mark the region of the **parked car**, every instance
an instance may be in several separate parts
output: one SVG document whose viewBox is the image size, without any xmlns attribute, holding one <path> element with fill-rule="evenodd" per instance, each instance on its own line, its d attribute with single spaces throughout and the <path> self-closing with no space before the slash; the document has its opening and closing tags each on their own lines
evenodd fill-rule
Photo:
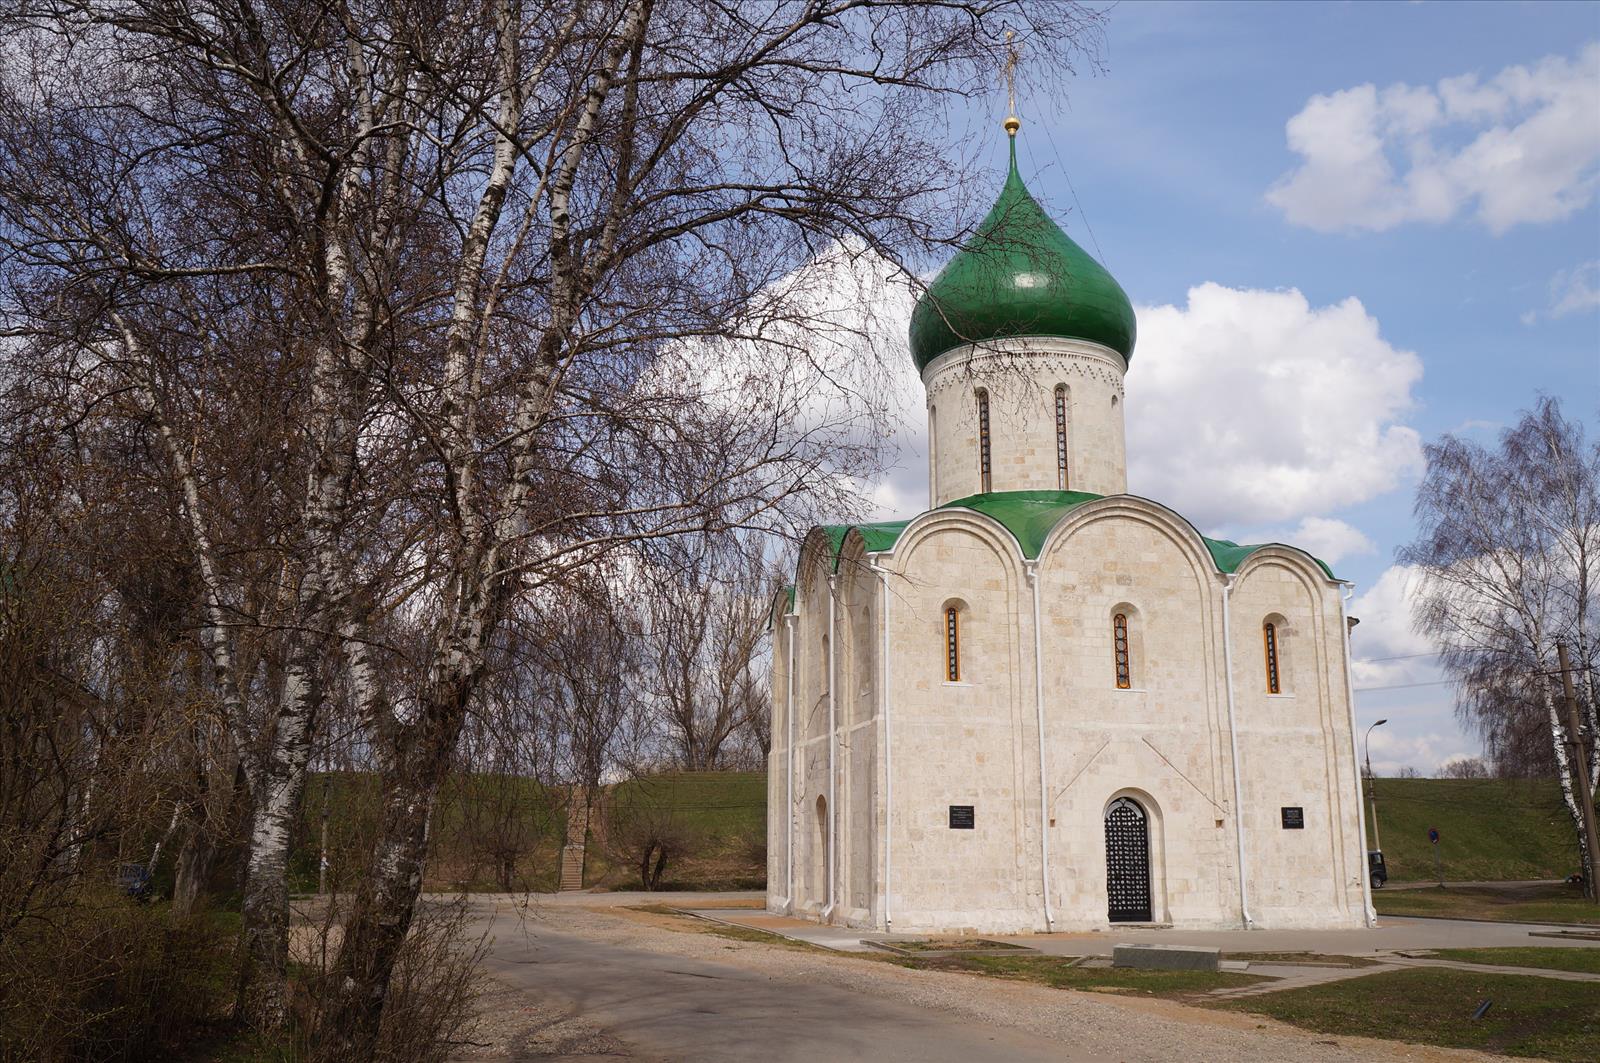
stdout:
<svg viewBox="0 0 1600 1063">
<path fill-rule="evenodd" d="M 142 901 L 149 899 L 151 888 L 151 872 L 145 865 L 136 863 L 125 863 L 119 865 L 117 873 L 117 883 L 124 893 L 131 898 Z"/>
<path fill-rule="evenodd" d="M 1373 889 L 1382 888 L 1387 881 L 1388 877 L 1385 859 L 1381 850 L 1370 850 L 1368 854 L 1370 882 Z"/>
</svg>

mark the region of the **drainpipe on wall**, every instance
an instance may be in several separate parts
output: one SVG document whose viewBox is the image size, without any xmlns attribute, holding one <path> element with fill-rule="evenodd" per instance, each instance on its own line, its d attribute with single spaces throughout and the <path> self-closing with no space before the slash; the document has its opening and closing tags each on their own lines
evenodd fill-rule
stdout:
<svg viewBox="0 0 1600 1063">
<path fill-rule="evenodd" d="M 1048 808 L 1045 769 L 1045 730 L 1044 726 L 1041 603 L 1036 560 L 1026 562 L 1026 575 L 1032 590 L 1036 721 L 1038 749 L 1041 849 L 1041 872 L 1044 913 L 1048 932 L 1053 932 L 1053 914 L 1050 901 Z"/>
<path fill-rule="evenodd" d="M 880 707 L 884 737 L 882 749 L 885 771 L 884 822 L 884 874 L 880 908 L 883 914 L 885 930 L 892 931 L 891 899 L 892 895 L 893 770 L 892 765 L 891 696 L 890 692 L 891 660 L 889 653 L 889 605 L 888 570 L 878 565 L 876 554 L 868 557 L 868 568 L 878 575 L 882 597 L 881 622 L 881 670 Z"/>
<path fill-rule="evenodd" d="M 837 815 L 835 786 L 837 733 L 836 712 L 836 684 L 837 678 L 835 665 L 837 654 L 835 621 L 836 615 L 836 573 L 828 577 L 829 599 L 828 636 L 828 776 L 827 799 L 826 864 L 827 873 L 826 901 L 823 911 L 824 918 L 830 918 L 835 904 L 834 880 L 837 873 L 836 858 L 835 826 Z"/>
<path fill-rule="evenodd" d="M 1241 913 L 1245 929 L 1252 929 L 1254 924 L 1248 906 L 1247 868 L 1245 854 L 1241 774 L 1236 720 L 1230 609 L 1230 594 L 1234 579 L 1224 574 L 1222 592 L 1223 618 L 1223 633 L 1227 703 L 1231 752 L 1233 764 L 1234 813 Z"/>
<path fill-rule="evenodd" d="M 1357 731 L 1350 643 L 1350 625 L 1346 615 L 1346 603 L 1354 596 L 1353 584 L 1346 582 L 1341 599 L 1341 621 L 1352 752 L 1352 769 L 1356 783 L 1356 805 L 1361 850 L 1359 867 L 1362 886 L 1365 925 L 1370 928 L 1377 926 L 1376 914 L 1371 895 L 1371 875 L 1368 864 L 1368 843 L 1365 828 L 1365 800 L 1356 735 Z"/>
<path fill-rule="evenodd" d="M 787 670 L 787 689 L 786 714 L 788 729 L 787 749 L 786 806 L 787 837 L 786 854 L 786 895 L 789 912 L 794 912 L 794 881 L 793 866 L 795 811 L 794 799 L 795 737 L 795 722 L 794 717 L 796 664 L 794 655 L 796 614 L 792 612 L 784 615 L 788 643 Z"/>
</svg>

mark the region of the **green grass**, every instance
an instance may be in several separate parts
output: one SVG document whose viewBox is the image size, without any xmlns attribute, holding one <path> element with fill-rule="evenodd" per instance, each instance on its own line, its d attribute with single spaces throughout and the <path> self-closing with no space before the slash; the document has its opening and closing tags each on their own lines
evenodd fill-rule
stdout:
<svg viewBox="0 0 1600 1063">
<path fill-rule="evenodd" d="M 669 807 L 680 821 L 711 838 L 725 841 L 747 837 L 765 837 L 767 776 L 764 772 L 702 772 L 698 773 L 670 773 L 619 783 L 616 789 L 620 800 L 642 799 Z"/>
<path fill-rule="evenodd" d="M 1231 961 L 1241 961 L 1250 963 L 1292 965 L 1306 963 L 1317 965 L 1353 967 L 1373 966 L 1379 964 L 1380 960 L 1367 956 L 1331 955 L 1304 951 L 1298 952 L 1227 952 L 1224 958 Z"/>
<path fill-rule="evenodd" d="M 432 846 L 425 888 L 496 891 L 502 888 L 484 854 L 511 843 L 518 853 L 513 885 L 518 889 L 553 890 L 565 830 L 564 793 L 529 778 L 486 775 L 452 776 L 442 790 L 430 832 Z M 765 839 L 766 774 L 762 772 L 669 773 L 620 783 L 607 798 L 661 807 L 696 835 L 697 853 L 671 862 L 662 888 L 666 890 L 745 889 L 764 887 L 765 861 L 755 850 Z M 378 813 L 378 778 L 370 773 L 313 774 L 308 781 L 295 826 L 290 870 L 292 890 L 305 893 L 315 889 L 323 809 L 328 809 L 331 888 L 359 870 Z M 631 866 L 613 866 L 600 846 L 589 847 L 585 882 L 617 888 L 637 889 L 637 877 Z"/>
<path fill-rule="evenodd" d="M 925 969 L 962 971 L 1005 979 L 1030 982 L 1058 988 L 1159 997 L 1190 997 L 1219 989 L 1249 985 L 1263 981 L 1261 977 L 1230 972 L 1171 971 L 1116 968 L 1093 968 L 1074 966 L 1078 958 L 1047 956 L 961 956 L 921 959 L 904 959 L 897 961 L 903 965 Z"/>
<path fill-rule="evenodd" d="M 903 951 L 915 953 L 924 952 L 953 952 L 1009 950 L 1022 950 L 1027 946 L 979 938 L 963 937 L 915 940 L 898 940 L 887 943 Z"/>
<path fill-rule="evenodd" d="M 1330 1034 L 1362 1036 L 1565 1061 L 1600 1060 L 1600 987 L 1589 983 L 1438 968 L 1414 968 L 1222 1002 L 1217 1007 L 1265 1015 L 1301 1027 Z M 1494 1002 L 1485 1017 L 1474 1021 L 1472 1013 L 1486 999 Z"/>
<path fill-rule="evenodd" d="M 1510 922 L 1562 923 L 1600 925 L 1600 907 L 1588 902 L 1577 888 L 1564 885 L 1532 885 L 1507 888 L 1477 887 L 1457 887 L 1374 892 L 1373 897 L 1377 911 L 1382 915 L 1419 916 Z"/>
<path fill-rule="evenodd" d="M 1436 958 L 1478 964 L 1534 968 L 1590 973 L 1600 975 L 1600 947 L 1504 947 L 1500 948 L 1454 949 L 1432 950 L 1429 955 Z M 1600 1007 L 1600 983 L 1593 987 Z"/>
<path fill-rule="evenodd" d="M 1379 779 L 1375 781 L 1381 839 L 1391 880 L 1398 882 L 1435 880 L 1435 854 L 1427 836 L 1430 826 L 1440 830 L 1439 855 L 1446 881 L 1485 881 L 1564 878 L 1578 868 L 1578 840 L 1554 780 L 1470 779 Z M 1367 807 L 1369 841 L 1373 837 L 1369 801 Z"/>
<path fill-rule="evenodd" d="M 704 931 L 711 935 L 737 941 L 766 944 L 791 949 L 810 951 L 817 951 L 817 947 L 779 935 L 746 927 L 712 924 Z"/>
</svg>

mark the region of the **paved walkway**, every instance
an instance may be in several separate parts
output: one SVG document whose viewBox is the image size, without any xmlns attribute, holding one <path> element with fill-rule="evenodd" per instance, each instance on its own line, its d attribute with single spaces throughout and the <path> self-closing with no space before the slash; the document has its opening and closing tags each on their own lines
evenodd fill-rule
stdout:
<svg viewBox="0 0 1600 1063">
<path fill-rule="evenodd" d="M 1566 880 L 1560 879 L 1544 880 L 1457 881 L 1446 880 L 1447 888 L 1477 888 L 1506 889 L 1558 885 L 1563 885 Z M 1401 882 L 1390 881 L 1381 888 L 1381 892 L 1437 888 L 1439 884 L 1436 879 Z"/>
<path fill-rule="evenodd" d="M 622 915 L 571 904 L 528 905 L 520 898 L 482 898 L 475 903 L 491 944 L 485 966 L 514 993 L 523 993 L 540 1027 L 525 1038 L 563 1022 L 585 1023 L 593 1035 L 585 1044 L 542 1049 L 528 1040 L 517 1041 L 509 1059 L 552 1058 L 577 1063 L 623 1060 L 762 1063 L 895 1063 L 947 1063 L 1117 1060 L 1126 1063 L 1164 1063 L 1173 1059 L 1227 1060 L 1231 1063 L 1357 1063 L 1488 1059 L 1481 1054 L 1295 1030 L 1253 1015 L 1187 1007 L 1167 1001 L 1109 997 L 954 973 L 906 969 L 896 965 L 738 941 L 654 925 L 648 915 Z"/>
<path fill-rule="evenodd" d="M 1110 956 L 1116 944 L 1168 944 L 1219 948 L 1224 953 L 1317 953 L 1331 955 L 1376 956 L 1395 952 L 1433 949 L 1543 946 L 1600 948 L 1600 940 L 1560 939 L 1538 936 L 1570 929 L 1558 925 L 1383 916 L 1376 928 L 1341 930 L 1225 930 L 1134 929 L 1030 935 L 983 935 L 993 940 L 1022 945 L 1051 956 Z M 696 915 L 777 934 L 840 951 L 863 951 L 862 942 L 919 939 L 929 935 L 893 934 L 831 926 L 755 910 L 739 910 L 714 905 L 678 904 L 668 899 L 667 905 Z"/>
<path fill-rule="evenodd" d="M 1185 931 L 1170 929 L 1113 930 L 1105 932 L 988 936 L 992 940 L 1021 945 L 1046 955 L 1108 957 L 1117 944 L 1140 943 L 1201 946 L 1221 949 L 1225 960 L 1230 954 L 1295 953 L 1371 957 L 1379 963 L 1355 967 L 1302 966 L 1291 963 L 1250 962 L 1248 972 L 1273 981 L 1216 990 L 1208 995 L 1229 1000 L 1380 974 L 1408 967 L 1443 967 L 1477 972 L 1549 978 L 1559 980 L 1600 983 L 1600 974 L 1484 964 L 1399 955 L 1401 951 L 1552 945 L 1554 941 L 1529 935 L 1560 929 L 1549 925 L 1384 917 L 1377 928 L 1334 931 Z M 916 939 L 927 935 L 888 934 L 832 926 L 751 909 L 679 907 L 681 911 L 704 919 L 770 933 L 840 952 L 875 952 L 868 942 Z M 1600 947 L 1600 941 L 1572 941 L 1556 947 Z"/>
</svg>

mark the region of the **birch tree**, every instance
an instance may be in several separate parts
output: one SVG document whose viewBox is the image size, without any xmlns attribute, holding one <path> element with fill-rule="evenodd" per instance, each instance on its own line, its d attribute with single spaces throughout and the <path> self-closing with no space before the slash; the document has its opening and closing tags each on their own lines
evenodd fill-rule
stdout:
<svg viewBox="0 0 1600 1063">
<path fill-rule="evenodd" d="M 845 242 L 898 264 L 960 234 L 964 161 L 941 128 L 941 101 L 991 88 L 1006 28 L 1027 44 L 1032 77 L 1050 84 L 1095 44 L 1102 16 L 1075 5 L 992 0 L 703 2 L 699 0 L 451 0 L 425 7 L 339 0 L 24 0 L 9 22 L 34 55 L 25 76 L 6 79 L 0 169 L 6 246 L 28 296 L 10 304 L 28 333 L 49 336 L 143 415 L 163 454 L 200 575 L 201 632 L 222 712 L 247 762 L 255 808 L 245 915 L 256 972 L 244 995 L 267 1025 L 282 1016 L 287 815 L 301 788 L 332 662 L 352 689 L 382 782 L 378 834 L 345 930 L 321 1040 L 328 1057 L 366 1058 L 375 1039 L 391 970 L 420 889 L 430 811 L 517 595 L 567 580 L 622 550 L 735 529 L 789 534 L 817 508 L 847 505 L 849 477 L 872 472 L 879 444 L 873 351 L 822 352 L 807 339 L 807 314 L 783 294 L 805 263 Z M 219 412 L 272 473 L 274 596 L 246 593 L 211 488 L 228 468 Z M 242 632 L 262 632 L 275 666 L 263 674 L 238 648 Z M 216 367 L 237 365 L 253 389 L 236 388 Z"/>
<path fill-rule="evenodd" d="M 1597 589 L 1600 585 L 1600 447 L 1586 441 L 1580 424 L 1567 419 L 1555 399 L 1545 398 L 1502 435 L 1497 451 L 1448 435 L 1426 448 L 1428 467 L 1417 495 L 1418 538 L 1399 555 L 1421 572 L 1414 612 L 1417 628 L 1442 646 L 1440 662 L 1459 687 L 1457 714 L 1483 734 L 1494 757 L 1517 751 L 1533 720 L 1541 721 L 1550 761 L 1573 825 L 1586 876 L 1593 876 L 1582 840 L 1582 821 L 1576 779 L 1557 672 L 1556 645 L 1564 641 L 1571 651 L 1592 779 L 1600 768 L 1595 673 L 1597 663 Z"/>
</svg>

